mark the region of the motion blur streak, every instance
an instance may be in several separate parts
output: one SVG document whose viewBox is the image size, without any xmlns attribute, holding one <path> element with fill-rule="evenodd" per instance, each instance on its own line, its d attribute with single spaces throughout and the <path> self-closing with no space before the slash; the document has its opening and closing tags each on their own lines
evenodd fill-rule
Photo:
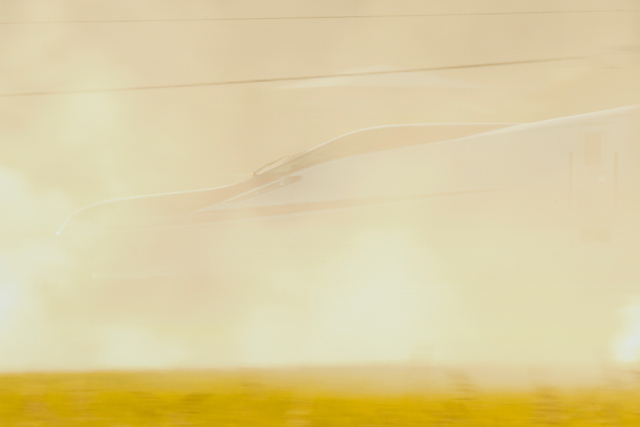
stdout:
<svg viewBox="0 0 640 427">
<path fill-rule="evenodd" d="M 304 330 L 294 335 L 276 336 L 293 327 L 283 320 L 278 325 L 264 315 L 281 317 L 284 307 L 273 306 L 270 312 L 262 310 L 258 316 L 252 318 L 246 339 L 250 346 L 245 349 L 244 362 L 250 365 L 280 364 L 284 361 L 296 364 L 330 364 L 338 359 L 344 363 L 360 363 L 406 361 L 411 355 L 415 347 L 424 341 L 428 344 L 432 343 L 434 331 L 424 330 L 436 308 L 436 304 L 445 302 L 443 296 L 438 294 L 438 286 L 428 286 L 425 277 L 421 277 L 412 260 L 411 241 L 398 235 L 368 233 L 358 237 L 353 247 L 327 267 L 329 277 L 324 278 L 322 283 L 332 283 L 326 289 L 312 290 L 313 282 L 306 280 L 292 283 L 306 283 L 313 296 Z M 270 358 L 263 356 L 260 351 L 272 351 Z"/>
<path fill-rule="evenodd" d="M 17 370 L 32 369 L 44 366 L 57 366 L 62 361 L 56 356 L 61 349 L 61 343 L 56 342 L 55 335 L 62 332 L 57 325 L 48 323 L 46 311 L 47 288 L 52 289 L 65 285 L 60 281 L 64 276 L 70 261 L 50 233 L 52 222 L 64 217 L 65 213 L 72 205 L 61 195 L 54 192 L 37 195 L 21 173 L 0 168 L 0 196 L 3 201 L 3 208 L 0 212 L 0 221 L 8 226 L 3 228 L 0 234 L 2 245 L 0 253 L 0 342 L 3 349 L 0 362 L 5 370 Z"/>
<path fill-rule="evenodd" d="M 615 358 L 620 362 L 626 363 L 635 362 L 640 360 L 640 306 L 637 301 L 626 306 L 621 311 L 625 319 L 625 327 L 613 345 Z"/>
</svg>

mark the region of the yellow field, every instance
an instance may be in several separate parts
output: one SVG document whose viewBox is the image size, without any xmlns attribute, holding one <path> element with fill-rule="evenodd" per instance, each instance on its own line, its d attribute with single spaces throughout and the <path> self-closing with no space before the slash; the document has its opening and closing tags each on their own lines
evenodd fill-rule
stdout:
<svg viewBox="0 0 640 427">
<path fill-rule="evenodd" d="M 342 388 L 331 385 L 271 377 L 258 376 L 241 372 L 193 372 L 100 373 L 68 374 L 17 374 L 0 376 L 0 426 L 297 426 L 417 426 L 440 425 L 507 426 L 552 425 L 583 426 L 640 426 L 640 395 L 631 388 L 584 389 L 579 391 L 562 391 L 550 388 L 513 392 L 479 392 L 469 385 L 459 385 L 450 390 L 385 393 L 347 384 Z"/>
</svg>

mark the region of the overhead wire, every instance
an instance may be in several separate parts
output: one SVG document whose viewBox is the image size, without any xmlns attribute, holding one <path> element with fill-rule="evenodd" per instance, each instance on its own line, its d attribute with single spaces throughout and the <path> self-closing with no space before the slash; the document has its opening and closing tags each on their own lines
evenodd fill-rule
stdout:
<svg viewBox="0 0 640 427">
<path fill-rule="evenodd" d="M 137 86 L 97 89 L 61 90 L 9 93 L 0 93 L 0 98 L 57 95 L 71 95 L 101 93 L 141 91 L 151 90 L 222 86 L 298 81 L 319 79 L 356 77 L 397 74 L 463 69 L 515 65 L 550 62 L 569 60 L 584 59 L 584 56 L 563 57 L 515 61 L 471 64 L 448 66 L 402 69 L 390 70 L 355 72 L 318 75 L 283 77 L 205 82 L 159 85 Z"/>
<path fill-rule="evenodd" d="M 115 88 L 25 92 L 17 93 L 0 93 L 0 98 L 34 96 L 59 95 L 138 91 L 163 89 L 252 84 L 348 77 L 357 77 L 377 75 L 409 73 L 444 70 L 512 65 L 575 59 L 580 57 L 563 57 L 534 60 L 471 64 L 452 66 L 416 68 L 412 69 L 376 71 L 322 75 L 282 77 L 271 78 L 188 83 L 160 85 L 136 86 Z M 215 21 L 258 21 L 281 20 L 316 20 L 339 19 L 413 18 L 432 17 L 477 16 L 506 15 L 560 14 L 579 13 L 614 12 L 639 12 L 640 10 L 632 9 L 617 9 L 615 10 L 575 10 L 553 11 L 505 12 L 451 13 L 429 14 L 348 15 L 322 16 L 266 17 L 229 18 L 138 19 L 116 20 L 73 20 L 51 21 L 0 21 L 0 25 L 55 24 L 86 24 L 119 23 L 204 22 Z"/>
<path fill-rule="evenodd" d="M 607 9 L 603 10 L 573 10 L 505 12 L 449 13 L 413 14 L 357 15 L 336 15 L 314 16 L 266 17 L 246 17 L 224 18 L 182 18 L 160 19 L 124 19 L 102 20 L 70 20 L 40 21 L 0 21 L 0 25 L 26 25 L 49 24 L 97 24 L 120 23 L 157 23 L 180 22 L 207 22 L 260 21 L 307 20 L 361 19 L 400 18 L 446 17 L 467 16 L 521 15 L 552 14 L 597 13 L 615 13 L 640 12 L 640 9 Z"/>
</svg>

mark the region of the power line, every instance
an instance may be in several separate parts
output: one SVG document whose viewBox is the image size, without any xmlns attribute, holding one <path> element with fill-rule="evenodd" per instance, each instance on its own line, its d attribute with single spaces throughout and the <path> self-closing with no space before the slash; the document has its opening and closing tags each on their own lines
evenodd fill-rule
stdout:
<svg viewBox="0 0 640 427">
<path fill-rule="evenodd" d="M 38 96 L 87 94 L 100 93 L 123 92 L 168 89 L 176 89 L 215 86 L 223 86 L 296 81 L 331 78 L 350 77 L 360 77 L 364 76 L 398 74 L 434 71 L 489 67 L 513 65 L 550 62 L 569 60 L 583 59 L 586 57 L 580 56 L 566 57 L 517 61 L 471 64 L 454 66 L 415 68 L 411 69 L 342 73 L 327 75 L 299 76 L 290 77 L 238 80 L 161 85 L 123 87 L 119 88 L 89 89 L 62 91 L 48 91 L 13 93 L 0 93 L 0 98 Z"/>
<path fill-rule="evenodd" d="M 188 22 L 259 21 L 307 20 L 357 19 L 403 18 L 444 17 L 469 16 L 519 15 L 562 14 L 589 13 L 616 13 L 639 12 L 640 9 L 618 9 L 616 10 L 581 10 L 547 11 L 511 12 L 495 12 L 461 13 L 419 14 L 398 14 L 376 15 L 354 15 L 308 16 L 278 17 L 256 17 L 234 18 L 189 18 L 167 19 L 127 19 L 105 20 L 70 20 L 48 21 L 10 21 L 0 22 L 0 25 L 26 25 L 49 24 L 98 24 L 121 23 L 153 23 Z"/>
</svg>

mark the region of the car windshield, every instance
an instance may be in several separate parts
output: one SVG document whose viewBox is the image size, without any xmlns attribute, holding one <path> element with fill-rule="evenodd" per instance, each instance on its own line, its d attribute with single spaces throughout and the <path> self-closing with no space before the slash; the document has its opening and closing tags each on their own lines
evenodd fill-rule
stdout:
<svg viewBox="0 0 640 427">
<path fill-rule="evenodd" d="M 288 162 L 292 157 L 293 156 L 286 156 L 269 163 L 257 170 L 253 172 L 253 175 L 256 176 L 260 175 L 281 165 L 284 163 Z"/>
</svg>

